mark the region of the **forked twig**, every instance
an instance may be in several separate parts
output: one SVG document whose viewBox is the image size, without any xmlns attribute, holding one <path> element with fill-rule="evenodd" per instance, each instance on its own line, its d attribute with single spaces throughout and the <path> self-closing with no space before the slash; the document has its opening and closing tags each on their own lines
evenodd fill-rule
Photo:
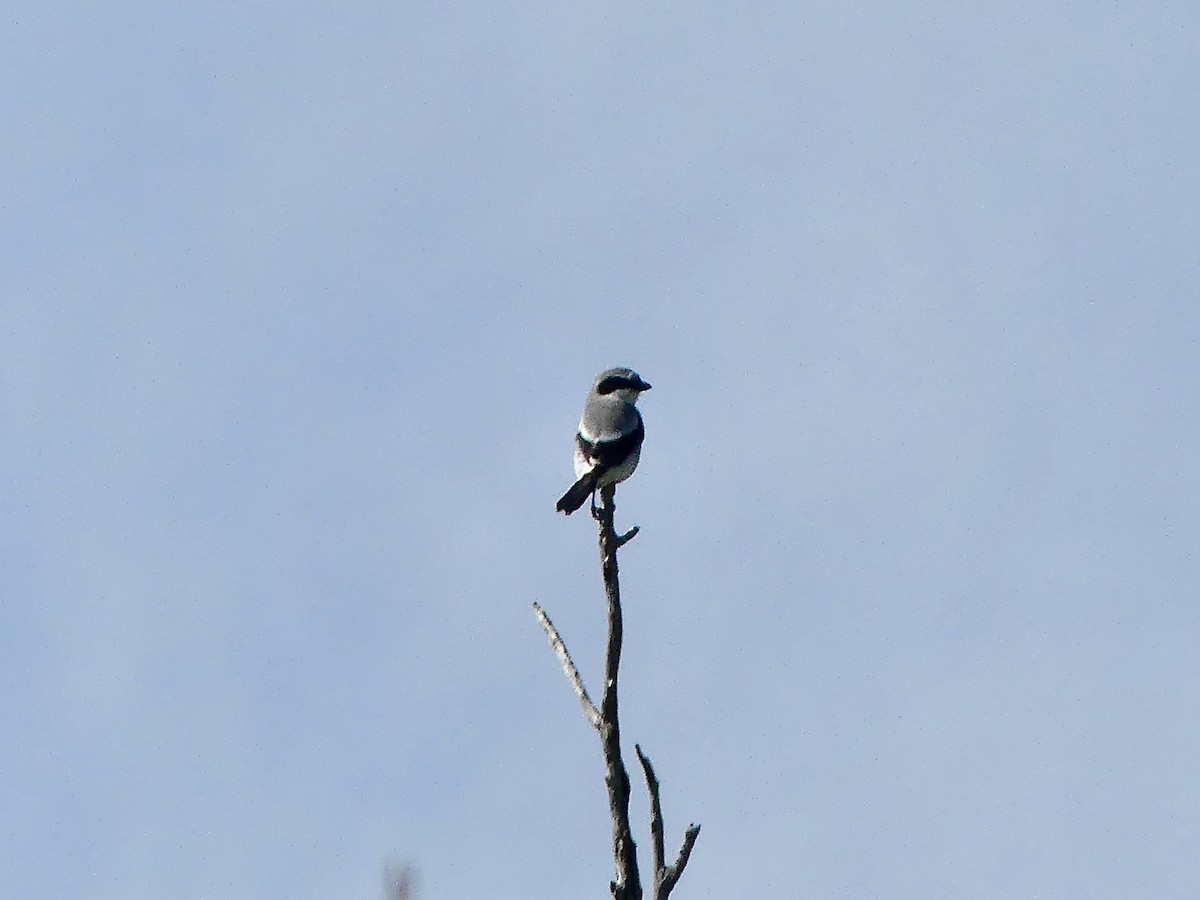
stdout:
<svg viewBox="0 0 1200 900">
<path fill-rule="evenodd" d="M 676 861 L 672 866 L 664 866 L 664 823 L 661 809 L 660 785 L 650 760 L 644 753 L 639 745 L 635 745 L 635 750 L 642 766 L 651 800 L 651 815 L 650 824 L 652 840 L 652 861 L 654 872 L 652 879 L 653 891 L 653 900 L 666 900 L 685 868 L 701 828 L 697 823 L 689 825 Z"/>
</svg>

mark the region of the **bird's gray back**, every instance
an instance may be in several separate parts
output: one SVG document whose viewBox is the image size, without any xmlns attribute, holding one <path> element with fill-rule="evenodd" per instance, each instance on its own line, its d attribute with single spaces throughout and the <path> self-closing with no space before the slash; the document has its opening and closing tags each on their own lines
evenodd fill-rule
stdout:
<svg viewBox="0 0 1200 900">
<path fill-rule="evenodd" d="M 583 437 L 590 441 L 613 441 L 630 434 L 637 429 L 640 419 L 640 415 L 635 406 L 615 396 L 591 395 L 585 405 L 579 428 Z"/>
</svg>

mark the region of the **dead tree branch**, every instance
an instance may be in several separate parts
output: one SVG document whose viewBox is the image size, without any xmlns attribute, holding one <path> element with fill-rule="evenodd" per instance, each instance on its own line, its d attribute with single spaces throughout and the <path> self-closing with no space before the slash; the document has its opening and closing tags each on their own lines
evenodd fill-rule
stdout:
<svg viewBox="0 0 1200 900">
<path fill-rule="evenodd" d="M 618 692 L 618 680 L 623 637 L 623 625 L 616 551 L 635 537 L 639 530 L 636 526 L 619 536 L 614 527 L 615 505 L 615 487 L 610 485 L 600 489 L 601 504 L 591 508 L 598 525 L 601 568 L 607 601 L 608 635 L 605 659 L 605 683 L 599 711 L 590 700 L 579 673 L 556 629 L 538 603 L 534 603 L 534 610 L 583 708 L 585 716 L 600 734 L 611 820 L 615 878 L 609 885 L 614 900 L 643 900 L 636 849 L 629 818 L 630 780 L 621 755 Z M 662 815 L 658 781 L 650 761 L 637 746 L 637 753 L 645 774 L 651 801 L 651 830 L 653 845 L 653 900 L 666 900 L 684 870 L 700 830 L 698 824 L 688 827 L 677 861 L 669 867 L 664 864 Z"/>
<path fill-rule="evenodd" d="M 535 602 L 532 607 L 547 636 L 551 646 L 563 667 L 564 673 L 573 687 L 580 702 L 585 716 L 592 725 L 598 729 L 601 727 L 601 716 L 588 694 L 578 670 L 557 630 L 541 606 Z"/>
<path fill-rule="evenodd" d="M 642 895 L 635 844 L 629 822 L 630 782 L 621 754 L 618 706 L 618 679 L 623 637 L 623 622 L 618 579 L 617 548 L 636 534 L 636 529 L 619 538 L 614 527 L 615 505 L 615 487 L 610 485 L 601 489 L 601 504 L 595 516 L 599 524 L 599 544 L 602 574 L 608 605 L 608 636 L 605 669 L 605 682 L 601 708 L 601 740 L 606 772 L 605 781 L 607 787 L 612 825 L 612 845 L 617 878 L 610 885 L 614 900 L 640 900 Z"/>
</svg>

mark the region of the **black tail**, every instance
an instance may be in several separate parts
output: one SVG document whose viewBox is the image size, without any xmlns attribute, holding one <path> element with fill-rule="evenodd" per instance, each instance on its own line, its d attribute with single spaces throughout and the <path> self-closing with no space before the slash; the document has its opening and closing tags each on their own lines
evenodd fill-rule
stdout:
<svg viewBox="0 0 1200 900">
<path fill-rule="evenodd" d="M 558 501 L 555 509 L 569 515 L 578 509 L 594 490 L 598 475 L 597 471 L 593 470 L 581 477 Z"/>
</svg>

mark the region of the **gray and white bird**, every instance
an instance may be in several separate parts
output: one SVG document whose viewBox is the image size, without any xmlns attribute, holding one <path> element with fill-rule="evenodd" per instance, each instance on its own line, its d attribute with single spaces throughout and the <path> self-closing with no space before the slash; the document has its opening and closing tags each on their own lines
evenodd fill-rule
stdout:
<svg viewBox="0 0 1200 900">
<path fill-rule="evenodd" d="M 642 418 L 635 405 L 640 393 L 651 388 L 634 370 L 622 367 L 609 369 L 599 374 L 589 392 L 579 424 L 574 455 L 574 467 L 577 480 L 557 502 L 556 509 L 568 515 L 577 510 L 597 488 L 623 481 L 633 473 L 638 463 L 645 432 Z"/>
</svg>

